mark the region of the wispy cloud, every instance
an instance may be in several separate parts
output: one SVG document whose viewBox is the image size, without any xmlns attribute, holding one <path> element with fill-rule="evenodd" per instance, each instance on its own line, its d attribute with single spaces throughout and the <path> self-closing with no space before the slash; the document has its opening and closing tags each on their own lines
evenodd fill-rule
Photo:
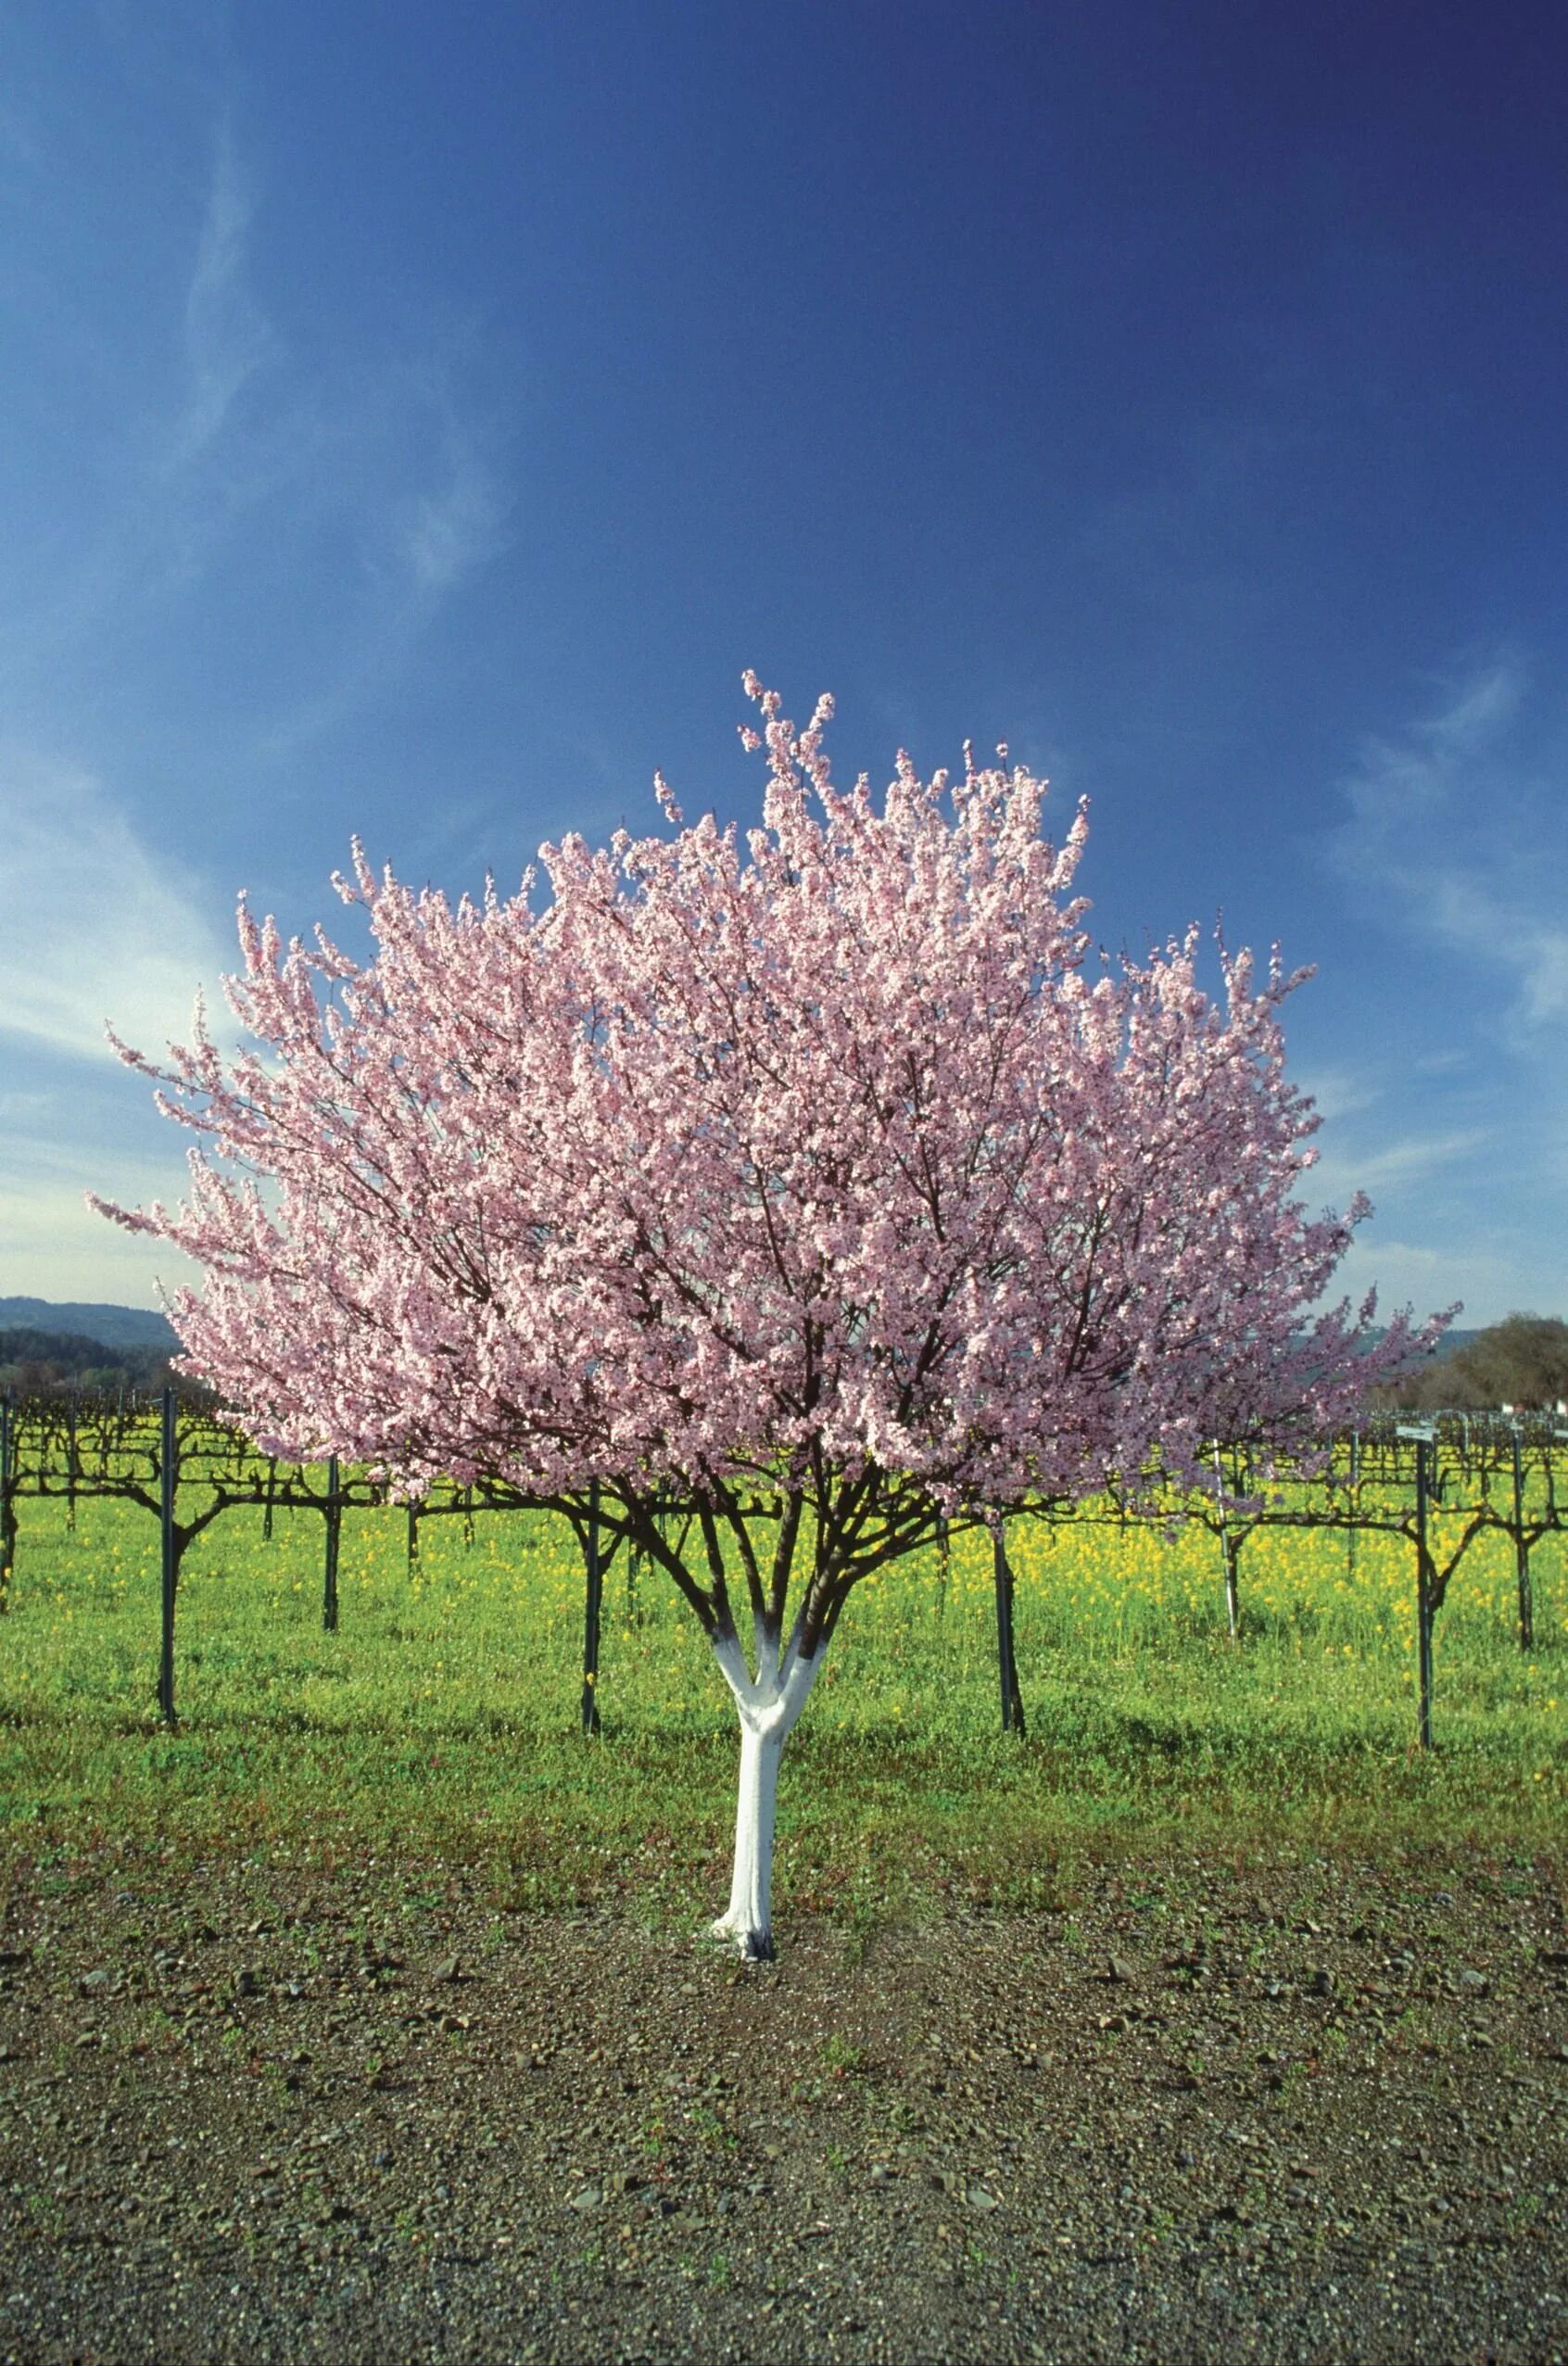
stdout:
<svg viewBox="0 0 1568 2366">
<path fill-rule="evenodd" d="M 1559 718 L 1543 715 L 1520 662 L 1504 657 L 1473 672 L 1400 737 L 1369 742 L 1345 787 L 1351 813 L 1332 843 L 1332 861 L 1359 901 L 1406 933 L 1512 981 L 1511 1022 L 1528 1031 L 1568 1017 L 1568 928 L 1562 914 L 1564 879 L 1568 879 L 1568 803 L 1562 794 L 1566 744 Z"/>
<path fill-rule="evenodd" d="M 227 121 L 219 126 L 210 182 L 184 308 L 184 339 L 187 378 L 183 409 L 175 430 L 171 456 L 173 465 L 186 464 L 220 437 L 243 389 L 277 351 L 277 338 L 248 287 L 247 270 L 247 242 L 254 209 L 253 194 L 242 172 Z"/>
<path fill-rule="evenodd" d="M 1436 1136 L 1416 1137 L 1396 1142 L 1359 1160 L 1357 1169 L 1360 1187 L 1370 1193 L 1392 1182 L 1408 1183 L 1450 1170 L 1493 1139 L 1487 1127 L 1477 1127 Z"/>
<path fill-rule="evenodd" d="M 193 708 L 217 724 L 226 768 L 251 752 L 265 762 L 373 699 L 442 610 L 507 543 L 514 503 L 503 437 L 477 387 L 486 367 L 486 341 L 471 328 L 410 306 L 399 333 L 369 346 L 323 307 L 277 321 L 256 257 L 266 213 L 265 177 L 223 115 L 213 129 L 200 203 L 177 244 L 165 239 L 145 268 L 161 278 L 168 304 L 112 316 L 120 345 L 105 349 L 99 375 L 107 388 L 119 375 L 152 392 L 102 423 L 102 449 L 112 455 L 102 500 L 56 517 L 47 541 L 48 565 L 0 572 L 0 684 L 11 714 L 26 713 L 33 743 L 47 744 L 53 710 L 86 678 L 95 692 L 150 640 L 212 659 L 191 685 Z M 160 346 L 148 332 L 171 312 L 179 326 Z M 76 743 L 62 716 L 55 744 Z"/>
<path fill-rule="evenodd" d="M 1539 1267 L 1484 1244 L 1439 1248 L 1402 1239 L 1356 1239 L 1335 1277 L 1332 1297 L 1346 1296 L 1356 1301 L 1375 1284 L 1383 1318 L 1408 1305 L 1420 1316 L 1459 1302 L 1462 1310 L 1457 1320 L 1462 1325 L 1480 1326 L 1513 1309 L 1554 1304 L 1564 1277 L 1561 1271 L 1543 1274 Z"/>
<path fill-rule="evenodd" d="M 68 1146 L 24 1134 L 0 1133 L 0 1287 L 4 1293 L 152 1305 L 159 1290 L 199 1280 L 199 1269 L 166 1243 L 126 1234 L 88 1208 L 86 1191 L 107 1191 L 132 1205 L 178 1197 L 182 1178 L 178 1160 L 161 1162 L 133 1153 Z"/>
<path fill-rule="evenodd" d="M 1435 1132 L 1418 1131 L 1389 1135 L 1390 1109 L 1372 1092 L 1340 1113 L 1328 1116 L 1318 1141 L 1319 1161 L 1303 1179 L 1299 1196 L 1310 1206 L 1345 1209 L 1360 1191 L 1381 1206 L 1391 1192 L 1397 1208 L 1410 1208 L 1412 1185 L 1438 1185 L 1445 1190 L 1471 1188 L 1484 1172 L 1488 1158 L 1495 1158 L 1497 1135 L 1486 1123 Z M 1418 1196 L 1429 1204 L 1434 1194 L 1428 1189 Z M 1365 1111 L 1375 1108 L 1378 1114 L 1368 1121 Z"/>
<path fill-rule="evenodd" d="M 1503 654 L 1449 681 L 1403 730 L 1367 743 L 1344 787 L 1347 813 L 1329 854 L 1359 919 L 1402 943 L 1406 964 L 1385 1025 L 1365 1031 L 1357 1063 L 1378 1089 L 1377 1110 L 1325 1123 L 1318 1181 L 1325 1199 L 1342 1204 L 1349 1183 L 1370 1188 L 1395 1236 L 1359 1238 L 1347 1272 L 1379 1276 L 1386 1294 L 1431 1304 L 1458 1294 L 1471 1321 L 1493 1321 L 1513 1306 L 1551 1310 L 1568 1300 L 1568 1101 L 1562 1076 L 1562 1021 L 1568 1017 L 1568 711 L 1517 654 Z"/>
<path fill-rule="evenodd" d="M 186 1035 L 197 986 L 211 992 L 234 955 L 222 949 L 194 886 L 183 883 L 164 856 L 155 857 L 99 784 L 88 775 L 43 759 L 0 753 L 0 1035 L 24 1039 L 74 1057 L 111 1060 L 104 1031 L 109 1019 L 123 1038 L 156 1054 L 170 1039 Z"/>
<path fill-rule="evenodd" d="M 503 548 L 510 500 L 474 443 L 454 420 L 449 425 L 445 442 L 443 481 L 429 491 L 414 496 L 408 504 L 403 550 L 413 581 L 422 592 L 435 597 L 445 593 Z"/>
</svg>

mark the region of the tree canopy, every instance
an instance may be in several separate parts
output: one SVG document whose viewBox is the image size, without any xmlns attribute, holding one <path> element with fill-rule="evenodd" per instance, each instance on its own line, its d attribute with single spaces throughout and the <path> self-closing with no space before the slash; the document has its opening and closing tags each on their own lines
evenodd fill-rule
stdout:
<svg viewBox="0 0 1568 2366">
<path fill-rule="evenodd" d="M 587 1500 L 667 1571 L 699 1617 L 747 1719 L 781 1742 L 854 1584 L 950 1520 L 1142 1482 L 1153 1461 L 1195 1476 L 1207 1440 L 1318 1437 L 1411 1353 L 1411 1327 L 1321 1303 L 1364 1201 L 1342 1217 L 1303 1206 L 1317 1116 L 1286 1077 L 1279 1009 L 1297 978 L 1217 947 L 1218 999 L 1202 988 L 1195 930 L 1138 962 L 1095 960 L 1074 883 L 1088 828 L 1081 809 L 1058 848 L 1041 834 L 1043 782 L 1005 759 L 923 781 L 903 754 L 884 795 L 832 783 L 824 746 L 828 701 L 799 734 L 752 677 L 768 772 L 760 828 L 686 825 L 662 780 L 664 833 L 544 848 L 550 895 L 449 901 L 356 859 L 339 892 L 364 912 L 376 949 L 360 964 L 322 932 L 308 945 L 240 910 L 244 968 L 229 997 L 259 1047 L 226 1064 L 204 1028 L 157 1076 L 167 1110 L 197 1135 L 186 1207 L 108 1214 L 179 1244 L 208 1275 L 171 1308 L 190 1361 L 277 1453 L 364 1460 L 415 1492 L 436 1474 L 498 1476 L 580 1515 Z M 744 1587 L 756 1644 L 753 1675 L 737 1643 L 730 1586 Z M 673 1496 L 691 1512 L 677 1536 L 660 1516 Z"/>
</svg>

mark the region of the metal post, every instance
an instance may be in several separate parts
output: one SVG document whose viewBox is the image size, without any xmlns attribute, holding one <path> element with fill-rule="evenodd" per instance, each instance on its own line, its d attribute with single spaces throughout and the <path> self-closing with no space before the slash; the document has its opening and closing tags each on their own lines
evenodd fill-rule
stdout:
<svg viewBox="0 0 1568 2366">
<path fill-rule="evenodd" d="M 600 1550 L 599 1487 L 596 1482 L 589 1487 L 588 1513 L 585 1545 L 586 1576 L 585 1626 L 581 1721 L 585 1736 L 601 1730 L 596 1691 L 599 1660 L 602 1581 Z"/>
<path fill-rule="evenodd" d="M 1360 1436 L 1359 1430 L 1353 1430 L 1351 1435 L 1349 1464 L 1350 1517 L 1347 1525 L 1347 1583 L 1353 1587 L 1355 1580 L 1359 1512 L 1359 1464 Z"/>
<path fill-rule="evenodd" d="M 1534 1647 L 1533 1598 L 1529 1559 L 1529 1547 L 1524 1535 L 1524 1488 L 1521 1428 L 1517 1422 L 1513 1427 L 1511 1441 L 1513 1525 L 1516 1565 L 1519 1641 L 1521 1651 L 1530 1651 Z"/>
<path fill-rule="evenodd" d="M 1014 1631 L 1014 1580 L 1005 1544 L 1005 1523 L 998 1518 L 993 1532 L 993 1570 L 996 1605 L 1002 1731 L 1023 1735 L 1025 1728 L 1024 1713 L 1017 1673 Z"/>
<path fill-rule="evenodd" d="M 1239 1634 L 1239 1601 L 1237 1581 L 1237 1552 L 1229 1527 L 1220 1447 L 1217 1440 L 1213 1446 L 1220 1537 L 1222 1555 L 1228 1634 L 1232 1643 L 1236 1643 Z"/>
<path fill-rule="evenodd" d="M 407 1505 L 406 1556 L 408 1571 L 411 1574 L 417 1566 L 419 1556 L 418 1527 L 419 1514 L 416 1503 L 411 1499 Z"/>
<path fill-rule="evenodd" d="M 162 1392 L 160 1453 L 161 1600 L 161 1640 L 158 1699 L 163 1722 L 172 1728 L 176 1723 L 174 1687 L 174 1624 L 179 1556 L 175 1520 L 178 1445 L 174 1388 L 167 1385 Z"/>
<path fill-rule="evenodd" d="M 338 1459 L 334 1455 L 328 1462 L 328 1487 L 325 1518 L 325 1555 L 322 1623 L 324 1631 L 336 1632 L 338 1625 L 338 1564 L 341 1516 Z"/>
<path fill-rule="evenodd" d="M 273 1535 L 273 1520 L 277 1462 L 275 1457 L 269 1457 L 264 1500 L 264 1515 L 262 1528 L 262 1542 L 272 1542 Z"/>
</svg>

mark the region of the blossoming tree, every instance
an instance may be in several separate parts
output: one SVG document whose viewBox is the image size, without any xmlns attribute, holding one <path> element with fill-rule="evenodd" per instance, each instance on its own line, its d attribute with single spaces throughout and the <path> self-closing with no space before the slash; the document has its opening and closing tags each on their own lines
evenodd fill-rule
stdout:
<svg viewBox="0 0 1568 2366">
<path fill-rule="evenodd" d="M 715 1929 L 750 1956 L 769 1954 L 773 1825 L 779 1761 L 855 1584 L 955 1521 L 1139 1482 L 1155 1460 L 1195 1477 L 1206 1440 L 1320 1436 L 1414 1345 L 1403 1317 L 1374 1346 L 1370 1307 L 1314 1314 L 1359 1213 L 1309 1219 L 1296 1198 L 1317 1119 L 1285 1077 L 1277 1008 L 1295 980 L 1221 953 L 1222 999 L 1199 989 L 1195 933 L 1139 964 L 1094 968 L 1071 888 L 1086 834 L 1081 812 L 1059 850 L 1041 837 L 1042 782 L 1005 763 L 923 782 L 904 756 L 884 796 L 833 786 L 822 744 L 828 701 L 800 734 L 751 676 L 769 771 L 761 829 L 682 823 L 662 780 L 663 834 L 545 848 L 550 897 L 450 903 L 356 861 L 339 893 L 363 907 L 376 949 L 360 964 L 323 936 L 287 944 L 241 905 L 242 968 L 229 998 L 259 1048 L 226 1061 L 203 1025 L 155 1076 L 164 1108 L 200 1135 L 183 1208 L 103 1211 L 179 1245 L 206 1267 L 205 1287 L 172 1303 L 187 1357 L 272 1453 L 363 1460 L 414 1494 L 436 1474 L 499 1477 L 582 1519 L 594 1487 L 601 1517 L 667 1573 L 704 1631 L 740 1715 L 740 1776 L 732 1892 Z M 690 1509 L 683 1542 L 659 1512 L 674 1498 Z"/>
</svg>

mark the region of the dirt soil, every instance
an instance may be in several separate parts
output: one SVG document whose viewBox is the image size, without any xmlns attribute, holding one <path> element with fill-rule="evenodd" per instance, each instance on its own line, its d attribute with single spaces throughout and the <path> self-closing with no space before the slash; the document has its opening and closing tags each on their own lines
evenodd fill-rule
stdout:
<svg viewBox="0 0 1568 2366">
<path fill-rule="evenodd" d="M 493 1879 L 432 1865 L 188 1865 L 108 1854 L 15 1874 L 0 1937 L 0 2356 L 24 2360 L 1561 2360 L 1568 2356 L 1568 1937 L 1555 1869 L 1472 1859 L 1111 1866 L 1078 1873 L 1056 1911 L 1026 1917 L 955 1909 L 930 1926 L 850 1930 L 822 1919 L 784 1923 L 777 1965 L 742 1968 L 686 1934 L 647 1933 L 621 1911 L 546 1917 L 511 1910 Z"/>
</svg>

